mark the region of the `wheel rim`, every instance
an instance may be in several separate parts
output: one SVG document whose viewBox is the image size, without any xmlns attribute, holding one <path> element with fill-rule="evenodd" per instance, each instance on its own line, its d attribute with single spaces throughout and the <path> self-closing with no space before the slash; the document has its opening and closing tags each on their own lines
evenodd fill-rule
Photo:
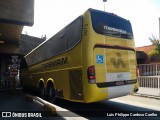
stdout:
<svg viewBox="0 0 160 120">
<path fill-rule="evenodd" d="M 49 87 L 49 93 L 48 93 L 50 98 L 54 97 L 53 96 L 53 91 L 52 87 Z"/>
<path fill-rule="evenodd" d="M 54 102 L 55 98 L 55 95 L 53 86 L 50 86 L 48 89 L 48 101 L 50 102 Z"/>
<path fill-rule="evenodd" d="M 40 89 L 40 97 L 43 98 L 44 98 L 45 94 L 45 91 L 43 86 L 41 86 Z"/>
</svg>

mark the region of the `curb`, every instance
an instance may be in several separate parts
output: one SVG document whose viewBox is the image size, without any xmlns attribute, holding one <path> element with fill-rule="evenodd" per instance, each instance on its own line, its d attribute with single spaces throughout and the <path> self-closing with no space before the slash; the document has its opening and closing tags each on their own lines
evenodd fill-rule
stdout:
<svg viewBox="0 0 160 120">
<path fill-rule="evenodd" d="M 89 120 L 85 118 L 66 109 L 62 108 L 61 107 L 54 104 L 48 102 L 36 96 L 28 95 L 26 95 L 26 99 L 32 101 L 33 101 L 41 105 L 45 111 L 47 111 L 51 112 L 51 113 L 53 116 L 54 118 L 55 115 L 59 117 L 62 117 L 63 119 L 70 120 Z"/>
<path fill-rule="evenodd" d="M 30 101 L 33 101 L 33 96 L 30 95 L 26 95 L 26 99 Z"/>
<path fill-rule="evenodd" d="M 140 94 L 136 93 L 137 94 L 133 94 L 133 96 L 136 96 L 148 98 L 160 100 L 160 97 L 156 96 L 148 95 L 144 94 Z"/>
<path fill-rule="evenodd" d="M 56 108 L 48 104 L 44 104 L 43 107 L 44 110 L 46 111 L 50 111 L 54 114 L 57 114 L 56 109 Z"/>
</svg>

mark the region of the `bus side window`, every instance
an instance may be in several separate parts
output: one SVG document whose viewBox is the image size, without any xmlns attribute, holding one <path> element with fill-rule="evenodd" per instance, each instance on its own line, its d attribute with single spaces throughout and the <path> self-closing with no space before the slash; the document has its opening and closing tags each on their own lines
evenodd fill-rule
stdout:
<svg viewBox="0 0 160 120">
<path fill-rule="evenodd" d="M 74 20 L 71 24 L 71 25 L 66 28 L 66 32 L 68 41 L 68 49 L 70 49 L 74 47 L 81 39 L 82 33 L 82 17 L 77 18 L 75 21 Z"/>
<path fill-rule="evenodd" d="M 57 42 L 58 44 L 58 53 L 61 53 L 67 50 L 67 38 L 66 33 L 64 28 L 63 31 L 62 29 L 59 33 L 59 37 L 58 35 L 59 38 Z"/>
</svg>

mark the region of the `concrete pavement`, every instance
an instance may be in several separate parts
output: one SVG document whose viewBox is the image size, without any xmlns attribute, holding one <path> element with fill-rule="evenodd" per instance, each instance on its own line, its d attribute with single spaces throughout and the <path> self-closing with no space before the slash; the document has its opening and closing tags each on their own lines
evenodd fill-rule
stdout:
<svg viewBox="0 0 160 120">
<path fill-rule="evenodd" d="M 136 95 L 129 95 L 125 96 L 117 98 L 111 99 L 111 101 L 114 101 L 123 103 L 131 105 L 134 105 L 138 107 L 138 106 L 146 108 L 151 109 L 158 111 L 160 111 L 160 99 L 156 99 L 151 97 L 151 98 L 147 96 L 145 97 L 140 95 L 134 96 Z"/>
<path fill-rule="evenodd" d="M 7 119 L 16 120 L 23 119 L 21 118 L 28 120 L 30 118 L 46 119 L 47 117 L 47 120 L 53 119 L 52 116 L 61 120 L 63 120 L 63 118 L 59 117 L 60 116 L 50 114 L 50 111 L 45 111 L 43 107 L 39 104 L 35 102 L 24 94 L 23 92 L 19 91 L 0 91 L 0 120 Z"/>
</svg>

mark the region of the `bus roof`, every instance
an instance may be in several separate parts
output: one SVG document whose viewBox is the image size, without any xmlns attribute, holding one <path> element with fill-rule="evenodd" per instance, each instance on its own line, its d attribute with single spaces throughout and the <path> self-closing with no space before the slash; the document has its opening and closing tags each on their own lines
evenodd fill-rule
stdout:
<svg viewBox="0 0 160 120">
<path fill-rule="evenodd" d="M 94 9 L 90 8 L 89 9 L 88 8 L 89 12 L 94 13 L 92 12 L 97 13 L 99 13 L 106 14 L 118 17 L 121 19 L 125 20 L 129 22 L 130 22 L 130 21 L 122 17 L 117 15 L 118 14 L 111 13 L 104 11 Z"/>
</svg>

